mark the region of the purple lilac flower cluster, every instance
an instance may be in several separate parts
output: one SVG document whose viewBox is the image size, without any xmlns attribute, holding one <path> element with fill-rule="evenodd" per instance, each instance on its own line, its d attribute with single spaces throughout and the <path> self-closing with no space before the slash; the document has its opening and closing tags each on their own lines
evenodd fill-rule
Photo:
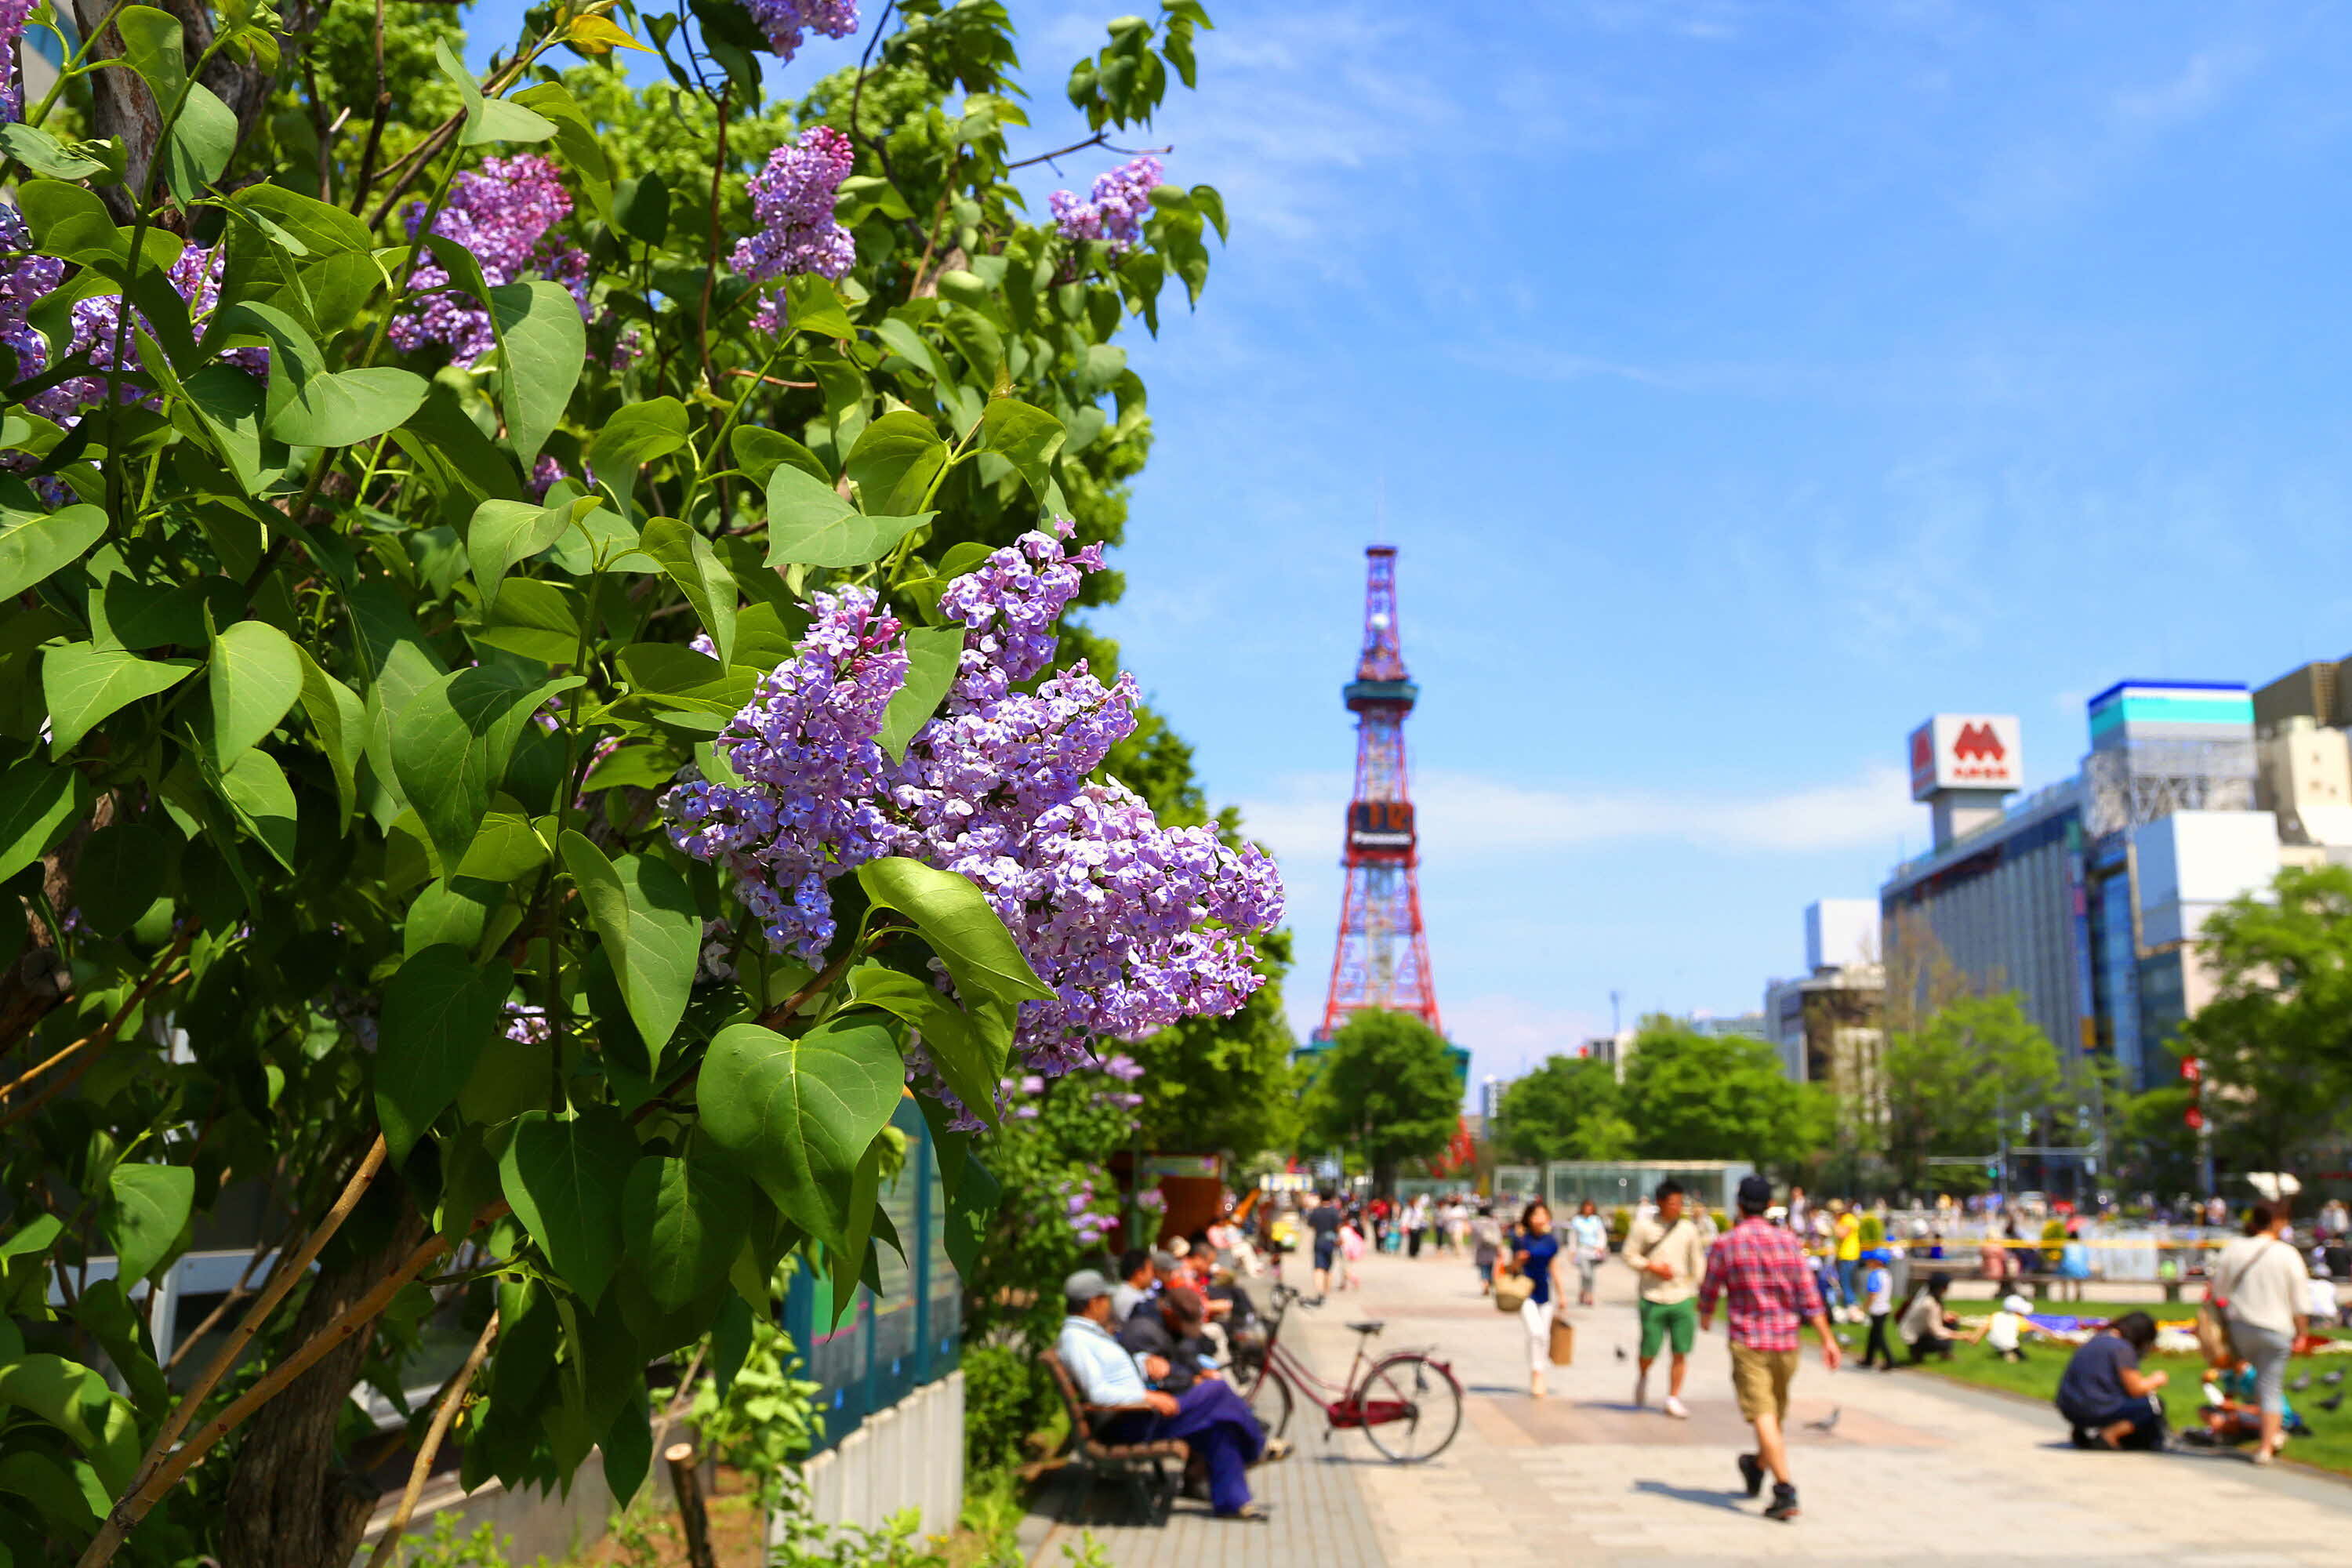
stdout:
<svg viewBox="0 0 2352 1568">
<path fill-rule="evenodd" d="M 26 401 L 30 411 L 68 427 L 78 421 L 83 409 L 104 402 L 108 370 L 116 368 L 115 349 L 122 317 L 119 293 L 79 300 L 69 309 L 72 331 L 67 357 L 87 354 L 94 374 L 67 378 Z M 0 343 L 13 351 L 15 380 L 37 375 L 48 366 L 47 343 L 26 317 L 31 304 L 59 286 L 66 264 L 52 258 L 26 254 L 0 262 Z M 189 304 L 193 330 L 201 336 L 216 304 L 226 257 L 222 249 L 185 248 L 167 270 L 167 279 Z M 32 246 L 30 234 L 16 209 L 0 203 L 0 249 L 23 252 Z M 226 351 L 222 360 L 259 376 L 268 374 L 268 350 L 254 347 Z M 135 337 L 124 339 L 121 369 L 134 373 L 142 369 Z M 128 385 L 121 392 L 124 402 L 140 402 L 150 395 Z M 134 326 L 145 328 L 145 318 L 134 316 Z"/>
<path fill-rule="evenodd" d="M 1091 1179 L 1081 1178 L 1076 1184 L 1063 1184 L 1055 1194 L 1061 1199 L 1065 1215 L 1080 1242 L 1090 1247 L 1097 1243 L 1118 1225 L 1117 1215 L 1096 1210 L 1097 1196 Z"/>
<path fill-rule="evenodd" d="M 20 43 L 36 0 L 0 0 L 0 121 L 21 121 L 23 111 L 21 74 L 19 68 Z"/>
<path fill-rule="evenodd" d="M 884 709 L 907 678 L 908 659 L 897 618 L 877 609 L 872 591 L 855 587 L 812 600 L 812 624 L 794 658 L 764 678 L 721 742 L 745 788 L 689 782 L 664 798 L 678 823 L 672 835 L 682 849 L 731 871 L 771 949 L 818 962 L 835 932 L 825 880 L 865 861 L 888 855 L 891 826 L 879 809 L 886 758 L 877 742 Z"/>
<path fill-rule="evenodd" d="M 854 168 L 854 147 L 847 135 L 829 126 L 816 126 L 771 153 L 763 169 L 748 183 L 761 229 L 739 241 L 730 259 L 736 273 L 760 285 L 791 275 L 814 274 L 835 280 L 845 275 L 855 262 L 854 241 L 833 215 L 837 187 Z M 755 326 L 771 332 L 782 330 L 783 307 L 780 294 L 764 294 L 752 320 Z"/>
<path fill-rule="evenodd" d="M 588 258 L 585 252 L 549 238 L 550 231 L 570 216 L 573 205 L 551 161 L 527 153 L 486 160 L 479 170 L 459 173 L 431 232 L 453 239 L 478 258 L 486 284 L 494 288 L 529 278 L 544 277 L 562 284 L 580 303 L 583 318 L 589 313 Z M 495 334 L 488 310 L 468 294 L 450 288 L 450 275 L 428 255 L 416 265 L 411 290 L 425 297 L 417 307 L 394 318 L 389 332 L 394 344 L 406 352 L 438 342 L 451 349 L 451 363 L 464 369 L 495 346 Z M 407 233 L 414 240 L 424 221 L 425 204 L 413 201 L 404 212 Z"/>
<path fill-rule="evenodd" d="M 520 1044 L 545 1043 L 552 1037 L 552 1030 L 544 1008 L 509 1002 L 505 1007 L 504 1037 Z"/>
<path fill-rule="evenodd" d="M 919 731 L 900 764 L 891 765 L 877 742 L 882 712 L 908 668 L 898 625 L 861 589 L 815 598 L 810 635 L 717 741 L 745 786 L 688 782 L 665 796 L 680 848 L 732 871 L 771 947 L 815 963 L 835 935 L 827 882 L 868 859 L 900 854 L 959 873 L 979 886 L 1055 997 L 1021 1006 L 1014 1043 L 1030 1072 L 1047 1078 L 1087 1064 L 1097 1036 L 1138 1037 L 1185 1016 L 1233 1011 L 1260 984 L 1246 935 L 1276 923 L 1284 903 L 1279 874 L 1261 851 L 1227 849 L 1211 828 L 1162 828 L 1140 799 L 1118 782 L 1089 782 L 1113 743 L 1132 731 L 1137 691 L 1131 675 L 1107 688 L 1080 662 L 1024 692 L 1015 687 L 1045 671 L 1057 647 L 1052 627 L 1087 571 L 1100 568 L 1099 546 L 1066 553 L 1060 540 L 1033 531 L 948 586 L 940 609 L 967 628 L 961 667 L 941 712 Z"/>
<path fill-rule="evenodd" d="M 857 0 L 744 0 L 748 9 L 781 60 L 791 61 L 804 40 L 807 32 L 814 31 L 837 40 L 856 32 L 859 23 Z"/>
<path fill-rule="evenodd" d="M 1150 192 L 1162 182 L 1163 167 L 1157 158 L 1146 154 L 1097 177 L 1087 201 L 1081 201 L 1068 190 L 1054 192 L 1049 198 L 1049 207 L 1062 236 L 1074 241 L 1103 242 L 1113 258 L 1121 255 L 1141 243 L 1141 223 L 1150 207 Z"/>
</svg>

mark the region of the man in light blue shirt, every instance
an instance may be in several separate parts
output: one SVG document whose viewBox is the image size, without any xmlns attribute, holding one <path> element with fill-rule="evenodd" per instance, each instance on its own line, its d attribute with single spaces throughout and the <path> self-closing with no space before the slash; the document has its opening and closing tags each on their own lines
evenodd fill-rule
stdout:
<svg viewBox="0 0 2352 1568">
<path fill-rule="evenodd" d="M 1087 1405 L 1104 1407 L 1150 1405 L 1157 1415 L 1175 1415 L 1176 1402 L 1171 1394 L 1153 1395 L 1147 1384 L 1153 1376 L 1166 1376 L 1166 1363 L 1159 1358 L 1132 1353 L 1118 1343 L 1108 1326 L 1113 1298 L 1108 1281 L 1096 1269 L 1077 1271 L 1065 1282 L 1068 1313 L 1057 1340 L 1056 1350 Z"/>
<path fill-rule="evenodd" d="M 1179 1396 L 1150 1387 L 1149 1383 L 1170 1375 L 1169 1363 L 1159 1355 L 1129 1353 L 1110 1333 L 1111 1284 L 1100 1272 L 1087 1268 L 1068 1277 L 1065 1288 L 1067 1314 L 1055 1347 L 1087 1405 L 1100 1407 L 1130 1407 L 1098 1423 L 1095 1429 L 1103 1441 L 1119 1444 L 1172 1438 L 1185 1441 L 1196 1466 L 1206 1469 L 1212 1505 L 1219 1518 L 1264 1519 L 1264 1510 L 1252 1501 L 1244 1472 L 1262 1458 L 1285 1458 L 1288 1446 L 1278 1439 L 1269 1441 L 1245 1402 L 1223 1380 L 1203 1379 Z"/>
</svg>

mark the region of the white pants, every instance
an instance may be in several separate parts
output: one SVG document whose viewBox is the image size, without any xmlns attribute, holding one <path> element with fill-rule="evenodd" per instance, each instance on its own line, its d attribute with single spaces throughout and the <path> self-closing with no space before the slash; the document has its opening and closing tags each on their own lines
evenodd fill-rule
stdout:
<svg viewBox="0 0 2352 1568">
<path fill-rule="evenodd" d="M 1540 1303 L 1531 1299 L 1523 1303 L 1519 1310 L 1520 1321 L 1527 1333 L 1531 1373 L 1541 1374 L 1549 1365 L 1550 1324 L 1554 1315 L 1553 1304 L 1547 1302 Z"/>
</svg>

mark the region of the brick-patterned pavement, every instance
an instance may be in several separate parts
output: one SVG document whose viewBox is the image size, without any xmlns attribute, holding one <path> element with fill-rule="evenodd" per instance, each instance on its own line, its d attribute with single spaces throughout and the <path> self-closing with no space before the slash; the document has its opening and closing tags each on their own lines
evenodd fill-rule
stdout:
<svg viewBox="0 0 2352 1568">
<path fill-rule="evenodd" d="M 1318 1312 L 1295 1313 L 1284 1332 L 1321 1372 L 1343 1371 L 1353 1343 L 1345 1321 L 1377 1316 L 1391 1324 L 1382 1344 L 1442 1346 L 1469 1391 L 1464 1429 L 1445 1456 L 1426 1467 L 1389 1467 L 1359 1434 L 1323 1440 L 1318 1416 L 1304 1405 L 1291 1426 L 1298 1455 L 1255 1474 L 1272 1521 L 1252 1526 L 1216 1521 L 1191 1502 L 1161 1531 L 1118 1522 L 1088 1525 L 1117 1568 L 1507 1568 L 1511 1565 L 1728 1563 L 1792 1560 L 1828 1564 L 2064 1563 L 2071 1565 L 2340 1563 L 2352 1557 L 2352 1486 L 2282 1467 L 2259 1472 L 2236 1456 L 2082 1454 L 2071 1449 L 2053 1413 L 1923 1376 L 1846 1371 L 1831 1376 L 1810 1359 L 1796 1386 L 1792 1458 L 1805 1513 L 1789 1525 L 1764 1521 L 1738 1486 L 1733 1458 L 1744 1447 L 1721 1334 L 1702 1337 L 1685 1394 L 1694 1417 L 1675 1422 L 1656 1411 L 1665 1366 L 1656 1368 L 1650 1411 L 1631 1409 L 1634 1340 L 1631 1273 L 1614 1263 L 1603 1274 L 1602 1304 L 1578 1312 L 1578 1364 L 1553 1371 L 1551 1399 L 1528 1399 L 1518 1325 L 1482 1305 L 1465 1261 L 1380 1258 L 1364 1266 L 1365 1289 Z M 1060 1527 L 1034 1560 L 1040 1568 L 1059 1568 L 1076 1531 Z M 1804 1426 L 1836 1410 L 1839 1420 L 1827 1435 Z M 1105 1489 L 1101 1517 L 1117 1520 L 1115 1499 Z"/>
</svg>

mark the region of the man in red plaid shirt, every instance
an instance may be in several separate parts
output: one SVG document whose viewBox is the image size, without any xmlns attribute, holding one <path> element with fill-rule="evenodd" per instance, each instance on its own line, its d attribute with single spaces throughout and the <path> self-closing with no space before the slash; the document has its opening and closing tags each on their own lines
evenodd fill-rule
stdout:
<svg viewBox="0 0 2352 1568">
<path fill-rule="evenodd" d="M 1799 1334 L 1809 1321 L 1820 1337 L 1823 1364 L 1833 1373 L 1841 1363 L 1840 1350 L 1798 1238 L 1763 1217 L 1773 1198 L 1769 1180 L 1759 1174 L 1743 1178 L 1737 1194 L 1741 1220 L 1712 1247 L 1698 1300 L 1700 1328 L 1709 1331 L 1717 1300 L 1728 1296 L 1727 1332 L 1731 1344 L 1735 1389 L 1742 1415 L 1755 1426 L 1759 1452 L 1740 1455 L 1738 1461 L 1748 1497 L 1757 1497 L 1768 1469 L 1776 1482 L 1766 1517 L 1786 1521 L 1798 1514 L 1797 1494 L 1790 1472 L 1782 1427 L 1788 1413 L 1790 1386 L 1799 1364 Z"/>
</svg>

